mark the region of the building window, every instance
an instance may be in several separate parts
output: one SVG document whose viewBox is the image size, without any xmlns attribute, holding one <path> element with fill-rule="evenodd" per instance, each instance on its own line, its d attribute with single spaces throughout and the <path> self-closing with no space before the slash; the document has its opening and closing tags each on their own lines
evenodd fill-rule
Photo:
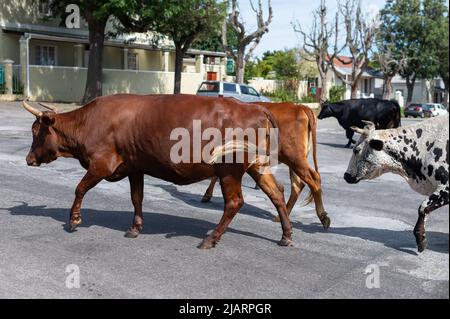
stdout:
<svg viewBox="0 0 450 319">
<path fill-rule="evenodd" d="M 209 65 L 215 65 L 217 64 L 216 57 L 205 56 L 204 59 L 203 63 Z"/>
<path fill-rule="evenodd" d="M 364 93 L 368 93 L 366 94 L 370 93 L 370 79 L 364 79 Z"/>
<path fill-rule="evenodd" d="M 138 70 L 139 67 L 138 62 L 138 57 L 137 53 L 128 52 L 127 58 L 128 62 L 128 69 L 133 70 Z"/>
<path fill-rule="evenodd" d="M 51 12 L 50 11 L 50 0 L 39 0 L 39 14 L 43 16 L 49 16 Z"/>
<path fill-rule="evenodd" d="M 38 45 L 36 46 L 35 57 L 35 63 L 36 65 L 40 65 L 55 66 L 56 64 L 56 46 Z"/>
</svg>

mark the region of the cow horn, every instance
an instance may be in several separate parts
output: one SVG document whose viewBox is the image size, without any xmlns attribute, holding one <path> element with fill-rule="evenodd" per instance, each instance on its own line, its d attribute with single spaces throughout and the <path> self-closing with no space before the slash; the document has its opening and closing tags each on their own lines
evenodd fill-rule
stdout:
<svg viewBox="0 0 450 319">
<path fill-rule="evenodd" d="M 370 131 L 374 131 L 376 128 L 375 124 L 374 123 L 370 121 L 362 120 L 362 122 L 367 126 L 364 128 Z"/>
<path fill-rule="evenodd" d="M 44 114 L 40 111 L 36 109 L 30 105 L 24 100 L 22 103 L 23 107 L 32 114 L 39 118 L 40 117 Z"/>
<path fill-rule="evenodd" d="M 351 129 L 357 133 L 359 133 L 359 134 L 367 136 L 369 132 L 368 130 L 359 128 L 360 127 L 352 126 Z"/>
<path fill-rule="evenodd" d="M 54 112 L 54 113 L 58 113 L 58 110 L 56 106 L 40 102 L 37 104 L 39 104 L 45 108 L 46 108 Z"/>
</svg>

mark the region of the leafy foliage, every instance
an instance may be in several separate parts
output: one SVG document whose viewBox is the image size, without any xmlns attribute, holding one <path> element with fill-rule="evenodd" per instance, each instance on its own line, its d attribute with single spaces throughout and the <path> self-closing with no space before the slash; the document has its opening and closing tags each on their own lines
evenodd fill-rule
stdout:
<svg viewBox="0 0 450 319">
<path fill-rule="evenodd" d="M 184 55 L 195 41 L 207 38 L 218 34 L 226 13 L 226 4 L 217 0 L 131 0 L 126 1 L 122 0 L 111 0 L 121 5 L 123 10 L 117 17 L 125 29 L 137 32 L 142 32 L 153 31 L 169 37 L 174 43 L 176 52 L 174 93 L 180 93 L 181 89 L 181 75 Z"/>
<path fill-rule="evenodd" d="M 346 89 L 346 87 L 344 86 L 334 86 L 330 88 L 330 96 L 329 100 L 331 103 L 335 103 L 344 100 Z"/>
<path fill-rule="evenodd" d="M 391 52 L 393 60 L 399 61 L 406 58 L 407 63 L 399 71 L 400 75 L 405 78 L 415 80 L 416 78 L 431 79 L 437 76 L 440 72 L 441 68 L 446 66 L 448 71 L 448 9 L 445 4 L 445 0 L 388 0 L 385 7 L 381 12 L 381 21 L 379 38 L 380 46 L 382 50 Z M 443 61 L 447 58 L 447 62 Z"/>
</svg>

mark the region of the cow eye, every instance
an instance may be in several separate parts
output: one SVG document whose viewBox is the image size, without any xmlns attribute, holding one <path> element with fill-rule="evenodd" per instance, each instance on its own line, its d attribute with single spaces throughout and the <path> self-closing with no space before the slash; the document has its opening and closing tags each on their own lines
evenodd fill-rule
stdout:
<svg viewBox="0 0 450 319">
<path fill-rule="evenodd" d="M 360 150 L 356 148 L 354 148 L 353 151 L 354 154 L 357 155 L 360 153 Z"/>
</svg>

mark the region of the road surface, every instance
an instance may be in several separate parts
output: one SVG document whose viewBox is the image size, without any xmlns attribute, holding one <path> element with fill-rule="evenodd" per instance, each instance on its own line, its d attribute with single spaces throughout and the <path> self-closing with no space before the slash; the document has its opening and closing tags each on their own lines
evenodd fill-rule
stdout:
<svg viewBox="0 0 450 319">
<path fill-rule="evenodd" d="M 246 176 L 244 183 L 245 204 L 215 249 L 203 251 L 196 248 L 206 233 L 212 230 L 221 217 L 223 202 L 218 187 L 211 204 L 200 204 L 201 196 L 207 186 L 207 182 L 181 187 L 146 176 L 144 208 L 145 228 L 138 239 L 128 239 L 123 236 L 131 223 L 133 214 L 128 182 L 102 183 L 86 195 L 83 207 L 83 224 L 74 234 L 64 231 L 76 185 L 85 172 L 74 159 L 61 159 L 49 165 L 34 168 L 26 167 L 25 158 L 30 146 L 33 117 L 16 103 L 1 103 L 0 108 L 0 298 L 288 298 L 449 298 L 449 215 L 448 206 L 433 213 L 427 224 L 429 247 L 425 253 L 418 255 L 412 230 L 417 218 L 417 209 L 424 198 L 412 191 L 399 176 L 387 175 L 373 181 L 349 186 L 342 178 L 352 151 L 342 148 L 346 141 L 344 132 L 333 119 L 320 121 L 318 129 L 318 158 L 323 181 L 324 203 L 332 222 L 331 230 L 324 232 L 312 206 L 302 207 L 297 203 L 292 216 L 295 246 L 284 248 L 276 245 L 281 236 L 281 225 L 271 222 L 275 210 L 263 192 L 253 189 L 254 183 Z M 288 169 L 281 165 L 276 176 L 288 187 Z M 80 287 L 76 288 L 78 269 Z M 403 120 L 404 125 L 415 120 Z"/>
</svg>

